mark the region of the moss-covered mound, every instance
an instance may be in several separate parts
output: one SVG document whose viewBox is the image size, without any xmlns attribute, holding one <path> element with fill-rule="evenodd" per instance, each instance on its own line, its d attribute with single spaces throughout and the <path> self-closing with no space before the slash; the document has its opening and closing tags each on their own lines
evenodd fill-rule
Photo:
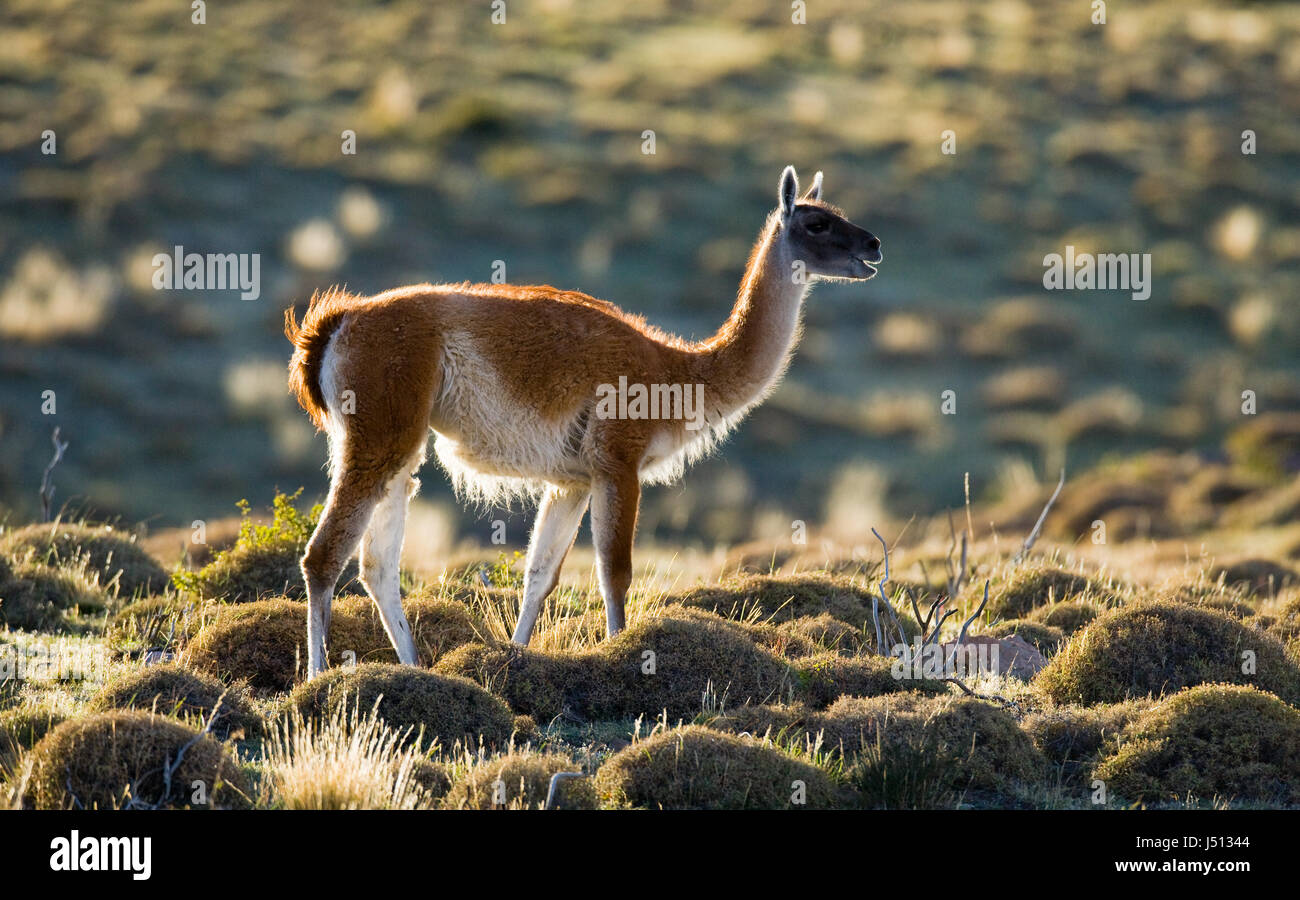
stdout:
<svg viewBox="0 0 1300 900">
<path fill-rule="evenodd" d="M 55 727 L 65 720 L 64 716 L 51 710 L 37 707 L 20 707 L 0 712 L 0 780 L 16 772 L 20 757 Z"/>
<path fill-rule="evenodd" d="M 1029 619 L 1013 619 L 997 623 L 981 631 L 982 634 L 1000 638 L 1017 635 L 1032 645 L 1043 655 L 1048 656 L 1056 652 L 1065 639 L 1065 632 L 1059 628 Z"/>
<path fill-rule="evenodd" d="M 1225 614 L 1169 600 L 1136 603 L 1110 611 L 1072 638 L 1033 681 L 1040 693 L 1058 704 L 1075 703 L 1089 705 L 1171 693 L 1196 684 L 1219 682 L 1255 685 L 1293 703 L 1300 702 L 1300 668 L 1275 636 L 1250 627 Z"/>
<path fill-rule="evenodd" d="M 1132 802 L 1184 801 L 1189 796 L 1207 801 L 1217 799 L 1274 804 L 1300 803 L 1300 711 L 1267 693 L 1241 685 L 1200 685 L 1174 695 L 1142 715 L 1125 731 L 1121 747 L 1097 767 L 1096 776 L 1108 784 L 1112 793 Z"/>
<path fill-rule="evenodd" d="M 1092 766 L 1106 754 L 1114 750 L 1124 729 L 1153 704 L 1148 701 L 1128 701 L 1123 703 L 1098 705 L 1089 707 L 1075 706 L 1050 707 L 1031 713 L 1020 725 L 1042 754 L 1052 763 L 1060 767 L 1065 780 L 1072 781 L 1090 773 Z"/>
<path fill-rule="evenodd" d="M 139 711 L 115 711 L 81 717 L 64 722 L 44 737 L 31 751 L 32 769 L 23 801 L 39 809 L 150 807 L 213 808 L 245 806 L 249 788 L 241 771 L 219 742 L 167 717 Z M 197 803 L 194 782 L 202 782 L 205 804 Z"/>
<path fill-rule="evenodd" d="M 377 713 L 388 726 L 400 730 L 412 728 L 411 739 L 421 738 L 426 745 L 436 741 L 446 748 L 463 741 L 477 748 L 480 741 L 490 746 L 501 746 L 508 742 L 513 728 L 514 716 L 501 701 L 470 680 L 402 665 L 368 663 L 356 666 L 334 668 L 294 689 L 287 702 L 307 719 L 327 719 L 342 709 L 367 714 L 378 702 Z"/>
<path fill-rule="evenodd" d="M 494 642 L 489 644 L 466 644 L 448 653 L 434 667 L 435 672 L 468 678 L 504 699 L 512 710 L 541 722 L 549 721 L 567 710 L 577 711 L 582 702 L 581 692 L 575 687 L 583 681 L 582 661 L 577 654 L 548 653 L 521 648 L 512 644 Z M 587 669 L 586 681 L 596 680 L 596 673 Z"/>
<path fill-rule="evenodd" d="M 243 735 L 253 736 L 261 731 L 261 719 L 249 702 L 240 686 L 226 686 L 214 677 L 170 664 L 145 667 L 129 672 L 106 685 L 91 701 L 90 709 L 96 711 L 123 709 L 147 710 L 183 719 L 199 717 L 205 722 L 217 710 L 217 718 L 209 731 L 221 738 Z"/>
<path fill-rule="evenodd" d="M 824 574 L 809 574 L 793 576 L 751 575 L 733 577 L 714 584 L 700 586 L 674 598 L 680 604 L 707 610 L 729 618 L 742 618 L 753 615 L 756 609 L 761 620 L 779 623 L 805 617 L 816 617 L 826 613 L 874 639 L 873 596 L 877 599 L 874 585 L 849 576 Z M 904 628 L 915 628 L 910 616 L 899 613 L 898 617 Z"/>
<path fill-rule="evenodd" d="M 31 560 L 4 566 L 0 576 L 0 623 L 11 628 L 33 631 L 65 631 L 76 629 L 75 617 L 78 612 L 92 612 L 104 609 L 109 601 L 107 594 L 90 579 L 77 570 L 59 568 Z"/>
<path fill-rule="evenodd" d="M 706 690 L 725 704 L 760 703 L 777 698 L 790 682 L 788 664 L 722 621 L 700 618 L 687 620 L 666 618 L 642 620 L 608 641 L 590 654 L 596 660 L 590 671 L 601 676 L 585 690 L 585 705 L 594 718 L 625 718 L 644 714 L 653 717 L 666 710 L 670 718 L 692 717 L 704 707 Z"/>
<path fill-rule="evenodd" d="M 259 693 L 277 693 L 290 690 L 307 665 L 307 604 L 281 598 L 276 598 L 223 607 L 208 624 L 203 627 L 186 649 L 183 660 L 192 668 L 226 681 L 246 680 L 252 690 Z M 349 658 L 343 654 L 370 645 L 367 628 L 355 616 L 333 615 L 328 636 L 329 663 L 337 666 Z"/>
<path fill-rule="evenodd" d="M 545 722 L 566 711 L 591 719 L 635 718 L 640 715 L 657 716 L 666 709 L 670 718 L 691 718 L 708 704 L 707 694 L 729 706 L 775 698 L 790 685 L 790 665 L 771 652 L 755 644 L 740 627 L 716 617 L 698 612 L 688 617 L 643 620 L 596 648 L 580 652 L 548 652 L 528 650 L 504 644 L 469 645 L 452 652 L 435 666 L 436 671 L 466 676 L 503 696 L 515 711 Z"/>
<path fill-rule="evenodd" d="M 447 652 L 466 643 L 481 639 L 486 630 L 482 622 L 460 601 L 423 596 L 417 596 L 403 600 L 403 608 L 415 642 L 420 664 L 432 665 Z M 343 597 L 334 602 L 333 615 L 356 618 L 363 626 L 367 640 L 365 646 L 355 648 L 360 661 L 397 663 L 397 658 L 374 603 L 367 597 Z"/>
<path fill-rule="evenodd" d="M 1015 570 L 1009 578 L 992 589 L 986 611 L 994 618 L 1014 619 L 1027 617 L 1038 607 L 1062 601 L 1082 599 L 1105 605 L 1113 604 L 1118 599 L 1114 591 L 1105 583 L 1075 572 L 1052 566 L 1042 566 L 1035 568 L 1026 567 Z"/>
<path fill-rule="evenodd" d="M 943 681 L 918 677 L 898 677 L 895 673 L 895 658 L 872 655 L 847 657 L 832 653 L 824 653 L 794 661 L 793 695 L 796 699 L 814 707 L 824 707 L 843 696 L 872 697 L 901 691 L 948 692 Z"/>
<path fill-rule="evenodd" d="M 119 593 L 127 598 L 139 593 L 149 594 L 161 591 L 171 582 L 169 576 L 159 563 L 139 546 L 134 536 L 108 527 L 61 523 L 57 524 L 34 524 L 7 533 L 0 541 L 0 552 L 20 561 L 28 559 L 55 567 L 84 565 L 89 572 L 98 573 L 100 585 L 110 586 L 116 578 Z"/>
<path fill-rule="evenodd" d="M 185 656 L 193 667 L 227 681 L 246 679 L 253 690 L 262 694 L 289 691 L 305 668 L 307 657 L 306 632 L 307 604 L 280 598 L 231 605 L 218 605 L 216 613 L 188 645 Z M 396 654 L 372 602 L 367 598 L 340 598 L 333 603 L 328 641 L 329 661 L 331 666 L 359 662 L 396 662 Z M 404 607 L 423 665 L 436 661 L 449 649 L 473 640 L 483 627 L 463 606 L 451 600 L 425 600 L 405 601 Z"/>
<path fill-rule="evenodd" d="M 1060 629 L 1067 637 L 1084 628 L 1098 616 L 1101 610 L 1091 603 L 1082 601 L 1065 601 L 1038 607 L 1029 614 L 1028 619 L 1039 622 L 1047 626 Z"/>
<path fill-rule="evenodd" d="M 778 809 L 827 808 L 835 805 L 838 790 L 823 770 L 766 743 L 697 726 L 663 732 L 624 749 L 605 762 L 595 775 L 595 789 L 603 805 L 664 809 Z"/>
<path fill-rule="evenodd" d="M 411 779 L 423 789 L 430 798 L 443 798 L 452 787 L 453 781 L 446 765 L 426 757 L 419 757 L 414 761 L 411 771 Z"/>
<path fill-rule="evenodd" d="M 1044 759 L 1010 713 L 1000 707 L 972 697 L 929 697 L 915 693 L 902 693 L 870 698 L 844 697 L 805 723 L 810 733 L 820 731 L 828 748 L 842 747 L 848 756 L 865 752 L 896 750 L 900 755 L 928 749 L 944 761 L 952 777 L 951 785 L 957 791 L 992 792 L 1008 797 L 1022 787 L 1039 783 L 1044 776 Z"/>
<path fill-rule="evenodd" d="M 544 722 L 566 713 L 585 719 L 619 719 L 668 714 L 670 719 L 688 719 L 719 704 L 728 709 L 794 698 L 821 707 L 845 694 L 872 695 L 903 690 L 944 690 L 937 682 L 895 678 L 891 659 L 872 655 L 849 657 L 828 651 L 787 661 L 756 642 L 750 632 L 757 626 L 745 626 L 699 610 L 678 613 L 680 617 L 643 620 L 593 650 L 577 652 L 545 652 L 498 643 L 465 645 L 451 652 L 436 664 L 435 671 L 468 677 L 504 698 L 513 710 Z"/>
<path fill-rule="evenodd" d="M 516 751 L 472 766 L 451 788 L 443 802 L 444 808 L 461 809 L 545 809 L 552 777 L 557 773 L 580 773 L 582 769 L 568 757 L 560 754 Z M 576 777 L 564 778 L 557 782 L 553 808 L 566 809 L 594 809 L 598 806 L 592 779 L 580 774 Z"/>
</svg>

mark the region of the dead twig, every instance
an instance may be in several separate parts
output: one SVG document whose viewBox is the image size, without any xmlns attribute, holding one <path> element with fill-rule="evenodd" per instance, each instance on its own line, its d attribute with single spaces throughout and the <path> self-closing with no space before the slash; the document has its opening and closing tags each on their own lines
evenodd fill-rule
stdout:
<svg viewBox="0 0 1300 900">
<path fill-rule="evenodd" d="M 51 508 L 55 489 L 52 480 L 52 474 L 54 469 L 62 459 L 64 454 L 68 447 L 68 442 L 60 440 L 60 426 L 55 426 L 52 435 L 52 441 L 54 448 L 54 454 L 49 464 L 45 467 L 41 483 L 40 494 L 42 508 L 43 522 L 49 522 L 51 517 Z"/>
</svg>

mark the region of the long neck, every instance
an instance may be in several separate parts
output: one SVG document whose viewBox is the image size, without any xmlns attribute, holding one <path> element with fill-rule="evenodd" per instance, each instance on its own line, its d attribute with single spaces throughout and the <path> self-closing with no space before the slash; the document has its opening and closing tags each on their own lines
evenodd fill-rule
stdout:
<svg viewBox="0 0 1300 900">
<path fill-rule="evenodd" d="M 737 299 L 730 316 L 714 336 L 698 345 L 696 371 L 707 392 L 712 392 L 714 396 L 710 406 L 727 417 L 745 410 L 763 399 L 784 373 L 798 337 L 800 308 L 809 284 L 795 282 L 789 253 L 780 237 L 779 222 L 775 214 L 769 219 L 752 252 L 741 283 Z"/>
</svg>

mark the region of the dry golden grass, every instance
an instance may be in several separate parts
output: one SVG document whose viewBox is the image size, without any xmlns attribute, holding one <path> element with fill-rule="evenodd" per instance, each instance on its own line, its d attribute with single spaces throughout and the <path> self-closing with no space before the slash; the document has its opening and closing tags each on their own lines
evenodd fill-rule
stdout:
<svg viewBox="0 0 1300 900">
<path fill-rule="evenodd" d="M 423 753 L 406 743 L 411 729 L 399 731 L 390 728 L 372 712 L 362 713 L 356 708 L 339 707 L 327 719 L 305 719 L 295 710 L 283 719 L 265 743 L 260 763 L 265 775 L 258 800 L 260 806 L 281 809 L 432 809 L 436 802 L 420 777 Z"/>
</svg>

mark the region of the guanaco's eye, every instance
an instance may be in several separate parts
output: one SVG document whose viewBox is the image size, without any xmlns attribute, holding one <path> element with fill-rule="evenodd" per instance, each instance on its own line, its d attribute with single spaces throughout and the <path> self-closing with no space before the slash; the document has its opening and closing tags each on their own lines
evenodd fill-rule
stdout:
<svg viewBox="0 0 1300 900">
<path fill-rule="evenodd" d="M 823 220 L 814 220 L 806 223 L 805 227 L 808 232 L 812 234 L 819 234 L 825 232 L 827 229 L 827 223 Z"/>
</svg>

